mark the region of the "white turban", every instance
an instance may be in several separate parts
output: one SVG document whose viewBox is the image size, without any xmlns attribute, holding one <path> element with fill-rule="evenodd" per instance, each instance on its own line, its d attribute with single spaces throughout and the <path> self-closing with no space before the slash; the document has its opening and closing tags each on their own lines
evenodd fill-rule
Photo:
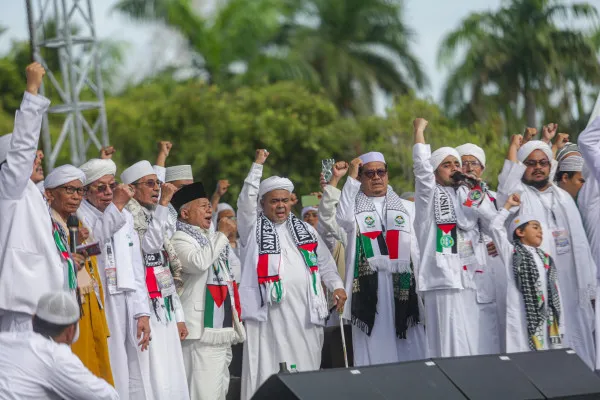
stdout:
<svg viewBox="0 0 600 400">
<path fill-rule="evenodd" d="M 121 177 L 122 182 L 126 184 L 131 184 L 136 181 L 145 176 L 156 174 L 149 161 L 144 160 L 136 163 L 131 166 L 122 172 Z"/>
<path fill-rule="evenodd" d="M 517 215 L 510 224 L 508 233 L 511 239 L 516 229 L 522 225 L 528 222 L 533 221 L 538 221 L 538 218 L 531 214 L 525 214 L 521 215 Z"/>
<path fill-rule="evenodd" d="M 92 159 L 79 167 L 80 170 L 83 171 L 86 177 L 86 181 L 88 185 L 94 182 L 102 177 L 106 175 L 116 175 L 117 168 L 115 163 L 110 159 Z"/>
<path fill-rule="evenodd" d="M 559 162 L 558 171 L 563 172 L 582 172 L 584 164 L 584 159 L 580 156 L 572 156 L 565 158 Z"/>
<path fill-rule="evenodd" d="M 273 176 L 264 180 L 260 183 L 259 190 L 259 202 L 265 194 L 274 190 L 286 190 L 292 193 L 294 189 L 293 183 L 287 178 L 277 176 Z"/>
<path fill-rule="evenodd" d="M 44 189 L 52 189 L 60 186 L 72 181 L 80 180 L 84 186 L 86 183 L 86 178 L 84 173 L 79 169 L 71 165 L 67 164 L 56 168 L 49 173 L 46 177 L 44 181 Z"/>
<path fill-rule="evenodd" d="M 305 214 L 311 211 L 318 211 L 318 207 L 314 206 L 306 206 L 308 207 L 304 207 L 301 212 L 301 218 L 304 218 Z"/>
<path fill-rule="evenodd" d="M 532 140 L 523 145 L 518 151 L 517 157 L 520 162 L 524 162 L 531 153 L 536 150 L 540 150 L 544 152 L 550 162 L 553 158 L 553 154 L 551 149 L 549 145 L 544 142 L 540 140 Z"/>
<path fill-rule="evenodd" d="M 56 291 L 58 292 L 47 293 L 41 296 L 38 302 L 36 313 L 37 317 L 47 322 L 57 325 L 70 325 L 78 322 L 80 315 L 79 307 L 73 294 L 67 291 Z"/>
<path fill-rule="evenodd" d="M 226 203 L 219 203 L 217 207 L 216 213 L 217 215 L 223 211 L 228 211 L 226 210 L 233 211 L 234 213 L 235 216 L 235 211 L 232 206 Z"/>
<path fill-rule="evenodd" d="M 467 143 L 457 147 L 456 149 L 460 156 L 472 156 L 478 159 L 484 168 L 486 164 L 486 158 L 484 150 L 480 147 L 474 144 Z"/>
<path fill-rule="evenodd" d="M 462 167 L 461 157 L 457 150 L 451 147 L 441 147 L 433 152 L 431 155 L 430 162 L 435 171 L 443 161 L 449 156 L 453 156 L 457 159 Z"/>
<path fill-rule="evenodd" d="M 385 159 L 382 153 L 378 152 L 371 152 L 364 154 L 359 157 L 363 165 L 372 162 L 380 162 L 385 163 Z"/>
<path fill-rule="evenodd" d="M 7 155 L 8 151 L 10 148 L 10 144 L 12 136 L 12 132 L 11 134 L 7 134 L 0 137 L 0 163 L 2 163 L 7 160 Z"/>
<path fill-rule="evenodd" d="M 171 182 L 179 180 L 193 180 L 193 176 L 192 169 L 191 165 L 180 165 L 176 166 L 167 167 L 165 173 L 165 182 Z"/>
</svg>

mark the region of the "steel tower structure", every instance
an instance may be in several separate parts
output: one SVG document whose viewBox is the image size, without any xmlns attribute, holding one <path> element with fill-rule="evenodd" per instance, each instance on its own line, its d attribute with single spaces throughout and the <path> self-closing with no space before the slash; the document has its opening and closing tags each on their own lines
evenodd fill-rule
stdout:
<svg viewBox="0 0 600 400">
<path fill-rule="evenodd" d="M 109 143 L 101 75 L 99 47 L 96 36 L 92 4 L 92 0 L 25 0 L 33 59 L 43 65 L 47 73 L 46 83 L 51 85 L 60 98 L 60 103 L 49 108 L 48 114 L 62 114 L 64 118 L 61 131 L 53 144 L 47 115 L 43 116 L 42 135 L 47 171 L 52 169 L 63 146 L 69 144 L 71 163 L 78 166 L 87 160 L 86 152 L 92 144 L 99 149 Z M 49 68 L 43 49 L 53 49 L 58 53 L 59 71 Z M 56 21 L 56 37 L 47 37 L 45 27 L 49 21 Z M 43 86 L 40 93 L 44 94 Z"/>
</svg>

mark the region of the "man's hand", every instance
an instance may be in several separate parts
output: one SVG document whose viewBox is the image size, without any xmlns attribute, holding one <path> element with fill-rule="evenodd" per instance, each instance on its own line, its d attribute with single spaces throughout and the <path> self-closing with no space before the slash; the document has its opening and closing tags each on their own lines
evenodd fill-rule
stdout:
<svg viewBox="0 0 600 400">
<path fill-rule="evenodd" d="M 156 161 L 156 165 L 158 166 L 165 167 L 166 159 L 169 155 L 172 147 L 172 143 L 169 141 L 160 141 L 158 144 L 158 153 Z"/>
<path fill-rule="evenodd" d="M 131 186 L 123 184 L 119 184 L 113 191 L 113 203 L 121 212 L 128 203 L 134 195 L 134 191 Z"/>
<path fill-rule="evenodd" d="M 103 159 L 112 159 L 112 157 L 116 150 L 115 150 L 113 146 L 109 146 L 107 147 L 103 147 L 100 151 L 100 158 Z"/>
<path fill-rule="evenodd" d="M 26 68 L 26 76 L 27 82 L 26 87 L 26 91 L 33 95 L 37 95 L 42 83 L 42 79 L 46 72 L 42 65 L 37 62 L 29 64 Z"/>
<path fill-rule="evenodd" d="M 557 150 L 559 150 L 563 148 L 569 140 L 569 134 L 565 133 L 558 133 L 555 137 L 553 148 Z"/>
<path fill-rule="evenodd" d="M 221 218 L 218 224 L 218 231 L 223 233 L 224 235 L 228 237 L 233 234 L 236 230 L 236 225 L 231 219 L 227 218 Z"/>
<path fill-rule="evenodd" d="M 555 136 L 558 128 L 558 125 L 555 123 L 548 123 L 550 124 L 543 126 L 542 138 L 541 140 L 548 144 L 550 144 L 552 140 Z"/>
<path fill-rule="evenodd" d="M 294 207 L 298 202 L 298 199 L 296 194 L 295 193 L 291 193 L 290 198 L 290 202 L 289 200 L 290 206 L 290 207 Z"/>
<path fill-rule="evenodd" d="M 510 146 L 515 148 L 518 150 L 522 145 L 524 141 L 524 137 L 521 135 L 513 135 L 511 138 Z"/>
<path fill-rule="evenodd" d="M 264 165 L 264 164 L 270 153 L 265 149 L 257 149 L 256 152 L 255 159 L 255 163 L 257 164 Z"/>
<path fill-rule="evenodd" d="M 335 300 L 335 303 L 337 310 L 339 313 L 343 312 L 344 306 L 345 303 L 347 299 L 347 295 L 344 289 L 337 289 L 333 291 L 333 296 Z"/>
<path fill-rule="evenodd" d="M 528 127 L 526 128 L 525 129 L 524 133 L 522 136 L 522 144 L 524 144 L 528 142 L 534 138 L 537 134 L 537 130 L 536 128 Z M 520 136 L 522 135 L 517 135 Z"/>
<path fill-rule="evenodd" d="M 217 184 L 216 190 L 214 194 L 220 197 L 224 196 L 230 186 L 230 184 L 228 180 L 219 180 Z"/>
<path fill-rule="evenodd" d="M 320 185 L 322 189 L 323 190 L 324 190 L 328 183 L 325 179 L 325 177 L 323 173 L 321 173 L 320 176 Z M 332 180 L 333 182 L 333 178 L 332 176 Z"/>
<path fill-rule="evenodd" d="M 167 207 L 169 203 L 170 203 L 173 196 L 177 190 L 176 186 L 170 183 L 165 183 L 161 185 L 161 196 L 159 202 L 161 206 Z"/>
<path fill-rule="evenodd" d="M 355 158 L 355 159 L 351 161 L 349 168 L 348 175 L 352 178 L 357 179 L 358 177 L 359 172 L 359 168 L 362 167 L 362 162 L 359 158 Z"/>
<path fill-rule="evenodd" d="M 419 143 L 423 144 L 425 143 L 424 132 L 427 126 L 428 126 L 428 122 L 426 119 L 422 118 L 417 118 L 413 121 L 414 135 L 414 142 L 415 144 Z"/>
<path fill-rule="evenodd" d="M 149 322 L 149 316 L 142 316 L 137 319 L 137 339 L 139 340 L 138 344 L 141 348 L 142 352 L 148 349 L 150 343 L 151 337 L 151 330 Z"/>
<path fill-rule="evenodd" d="M 182 341 L 189 335 L 185 322 L 178 322 L 177 325 L 178 330 L 180 339 Z"/>
<path fill-rule="evenodd" d="M 84 267 L 85 263 L 85 256 L 78 253 L 72 253 L 71 256 L 75 264 L 77 271 L 81 270 Z"/>
<path fill-rule="evenodd" d="M 84 243 L 89 237 L 89 230 L 86 228 L 82 226 L 81 228 L 80 226 L 77 236 L 77 245 L 80 245 Z"/>
<path fill-rule="evenodd" d="M 520 198 L 519 194 L 515 193 L 515 194 L 510 195 L 507 200 L 504 207 L 505 209 L 509 210 L 513 207 L 517 207 L 520 206 Z"/>
</svg>

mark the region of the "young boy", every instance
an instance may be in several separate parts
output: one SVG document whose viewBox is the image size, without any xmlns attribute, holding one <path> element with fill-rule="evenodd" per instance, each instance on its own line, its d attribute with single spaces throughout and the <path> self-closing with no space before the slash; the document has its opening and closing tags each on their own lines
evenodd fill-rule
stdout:
<svg viewBox="0 0 600 400">
<path fill-rule="evenodd" d="M 516 193 L 508 197 L 503 209 L 493 216 L 490 226 L 493 240 L 507 270 L 508 279 L 507 286 L 507 295 L 506 348 L 508 353 L 562 348 L 563 331 L 562 327 L 563 317 L 557 280 L 557 271 L 553 258 L 539 248 L 542 242 L 543 234 L 541 224 L 531 215 L 517 215 L 510 225 L 508 235 L 504 224 L 511 208 L 520 206 L 520 197 Z"/>
</svg>

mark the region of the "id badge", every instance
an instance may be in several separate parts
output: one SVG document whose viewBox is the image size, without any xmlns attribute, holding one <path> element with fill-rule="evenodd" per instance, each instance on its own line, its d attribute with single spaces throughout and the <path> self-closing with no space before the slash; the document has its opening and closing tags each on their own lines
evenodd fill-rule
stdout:
<svg viewBox="0 0 600 400">
<path fill-rule="evenodd" d="M 467 240 L 459 238 L 458 248 L 459 254 L 461 260 L 462 260 L 468 259 L 475 256 L 473 245 L 471 240 Z"/>
<path fill-rule="evenodd" d="M 147 268 L 152 268 L 161 266 L 163 263 L 162 257 L 161 253 L 153 253 L 151 254 L 144 254 L 144 263 Z"/>
<path fill-rule="evenodd" d="M 174 283 L 170 272 L 168 268 L 161 267 L 155 269 L 155 277 L 163 298 L 171 295 L 176 292 Z"/>
<path fill-rule="evenodd" d="M 116 268 L 106 268 L 105 270 L 106 278 L 106 282 L 110 294 L 113 295 L 118 293 L 117 284 Z"/>
<path fill-rule="evenodd" d="M 568 253 L 571 251 L 571 246 L 570 241 L 569 234 L 567 230 L 562 228 L 558 228 L 552 232 L 553 237 L 555 242 L 555 246 L 557 251 L 557 255 L 560 255 Z"/>
</svg>

